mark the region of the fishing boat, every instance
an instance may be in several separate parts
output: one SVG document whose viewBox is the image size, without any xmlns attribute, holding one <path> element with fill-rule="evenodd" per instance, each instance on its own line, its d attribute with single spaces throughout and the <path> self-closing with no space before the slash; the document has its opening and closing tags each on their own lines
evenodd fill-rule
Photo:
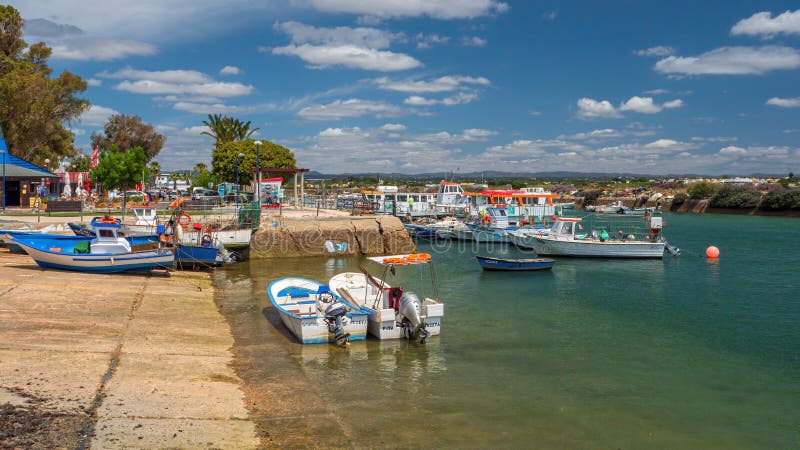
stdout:
<svg viewBox="0 0 800 450">
<path fill-rule="evenodd" d="M 501 207 L 485 207 L 478 223 L 468 224 L 471 231 L 472 239 L 476 242 L 507 243 L 511 242 L 507 232 L 517 228 L 509 225 L 507 210 Z"/>
<path fill-rule="evenodd" d="M 528 271 L 551 270 L 556 260 L 544 258 L 520 259 L 508 259 L 480 256 L 476 256 L 477 261 L 481 266 L 483 270 L 490 271 Z"/>
<path fill-rule="evenodd" d="M 97 235 L 92 239 L 76 236 L 30 235 L 7 236 L 23 248 L 36 262 L 41 268 L 53 268 L 91 273 L 114 273 L 134 270 L 147 271 L 157 268 L 171 267 L 174 262 L 174 254 L 168 249 L 161 247 L 157 240 L 135 245 L 125 238 L 118 235 L 119 221 L 113 219 L 107 222 L 95 221 L 91 224 Z"/>
<path fill-rule="evenodd" d="M 20 230 L 0 229 L 0 243 L 7 248 L 11 253 L 24 254 L 26 253 L 24 249 L 11 239 L 12 236 L 16 236 L 31 235 L 33 234 L 38 235 L 42 232 L 35 230 Z"/>
<path fill-rule="evenodd" d="M 533 227 L 527 227 L 508 231 L 507 234 L 511 242 L 518 247 L 522 249 L 533 249 L 534 245 L 535 237 L 549 234 L 551 228 L 547 228 L 540 226 Z"/>
<path fill-rule="evenodd" d="M 644 216 L 655 212 L 657 208 L 651 207 L 631 208 L 624 205 L 620 200 L 615 203 L 610 205 L 592 206 L 587 206 L 586 210 L 592 212 L 599 214 L 610 214 L 631 215 Z"/>
<path fill-rule="evenodd" d="M 324 343 L 333 342 L 340 346 L 346 346 L 351 340 L 362 340 L 366 338 L 367 330 L 367 312 L 334 294 L 327 285 L 311 280 L 295 277 L 286 277 L 273 281 L 268 288 L 269 299 L 278 312 L 283 323 L 296 337 L 303 344 Z"/>
<path fill-rule="evenodd" d="M 649 216 L 646 223 L 648 232 L 644 236 L 623 230 L 624 225 L 619 223 L 598 226 L 590 225 L 583 227 L 583 218 L 558 218 L 554 224 L 550 233 L 546 235 L 533 237 L 532 245 L 537 254 L 543 255 L 584 257 L 621 258 L 662 258 L 667 245 L 660 233 L 663 226 L 662 217 Z M 678 250 L 670 247 L 670 252 L 676 255 Z M 617 233 L 608 233 L 609 228 L 613 230 L 618 229 Z"/>
<path fill-rule="evenodd" d="M 338 274 L 330 279 L 329 285 L 332 290 L 353 304 L 358 305 L 368 313 L 368 332 L 379 339 L 414 339 L 423 344 L 428 337 L 440 334 L 444 306 L 438 298 L 432 262 L 428 254 L 399 255 L 384 257 L 370 257 L 369 260 L 380 265 L 383 269 L 381 276 L 374 276 L 362 267 L 361 273 L 351 272 Z M 394 275 L 398 267 L 417 266 L 421 268 L 426 265 L 429 269 L 433 298 L 424 297 L 422 301 L 417 294 L 404 290 L 399 286 L 392 286 L 385 281 L 389 275 Z"/>
</svg>

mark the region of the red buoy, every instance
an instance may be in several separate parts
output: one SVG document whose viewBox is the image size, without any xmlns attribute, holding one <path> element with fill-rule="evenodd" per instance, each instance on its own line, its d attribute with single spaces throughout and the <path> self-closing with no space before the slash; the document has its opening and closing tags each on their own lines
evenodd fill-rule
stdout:
<svg viewBox="0 0 800 450">
<path fill-rule="evenodd" d="M 710 259 L 715 259 L 719 257 L 720 252 L 718 248 L 714 246 L 709 246 L 706 250 L 706 256 Z"/>
</svg>

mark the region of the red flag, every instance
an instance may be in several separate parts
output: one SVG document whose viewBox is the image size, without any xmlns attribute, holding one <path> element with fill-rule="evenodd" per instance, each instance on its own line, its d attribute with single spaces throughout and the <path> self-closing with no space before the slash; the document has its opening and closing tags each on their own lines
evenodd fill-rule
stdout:
<svg viewBox="0 0 800 450">
<path fill-rule="evenodd" d="M 96 146 L 93 151 L 90 166 L 90 168 L 94 168 L 98 166 L 99 162 L 99 146 Z"/>
</svg>

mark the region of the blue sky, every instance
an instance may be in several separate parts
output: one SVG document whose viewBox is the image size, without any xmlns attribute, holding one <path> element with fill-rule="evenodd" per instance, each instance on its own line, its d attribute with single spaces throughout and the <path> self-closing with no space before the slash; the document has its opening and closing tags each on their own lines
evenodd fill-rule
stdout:
<svg viewBox="0 0 800 450">
<path fill-rule="evenodd" d="M 794 2 L 645 2 L 450 0 L 223 0 L 207 4 L 188 0 L 122 2 L 106 0 L 11 2 L 28 22 L 24 37 L 30 42 L 44 40 L 54 48 L 53 68 L 73 71 L 91 82 L 86 95 L 94 107 L 72 126 L 79 146 L 88 153 L 88 138 L 114 112 L 138 115 L 168 137 L 158 160 L 165 170 L 189 168 L 198 162 L 210 162 L 212 140 L 199 134 L 208 113 L 221 113 L 252 121 L 260 136 L 293 149 L 301 166 L 324 172 L 530 171 L 622 172 L 656 174 L 693 173 L 738 175 L 800 172 L 800 13 Z"/>
</svg>

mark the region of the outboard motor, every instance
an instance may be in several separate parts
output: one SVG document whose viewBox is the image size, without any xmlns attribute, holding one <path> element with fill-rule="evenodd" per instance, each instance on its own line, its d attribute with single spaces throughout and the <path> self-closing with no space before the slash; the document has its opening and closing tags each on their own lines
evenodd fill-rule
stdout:
<svg viewBox="0 0 800 450">
<path fill-rule="evenodd" d="M 424 344 L 429 334 L 426 328 L 425 322 L 421 320 L 420 316 L 421 306 L 420 300 L 416 294 L 412 292 L 404 292 L 400 299 L 399 314 L 403 323 L 411 329 L 410 337 L 417 340 L 420 344 Z"/>
<path fill-rule="evenodd" d="M 328 326 L 328 331 L 333 334 L 337 345 L 344 347 L 349 343 L 349 333 L 345 332 L 342 322 L 342 318 L 346 315 L 348 309 L 343 303 L 336 301 L 333 295 L 328 293 L 318 295 L 318 308 L 321 309 L 327 304 L 324 310 L 324 319 Z"/>
</svg>

